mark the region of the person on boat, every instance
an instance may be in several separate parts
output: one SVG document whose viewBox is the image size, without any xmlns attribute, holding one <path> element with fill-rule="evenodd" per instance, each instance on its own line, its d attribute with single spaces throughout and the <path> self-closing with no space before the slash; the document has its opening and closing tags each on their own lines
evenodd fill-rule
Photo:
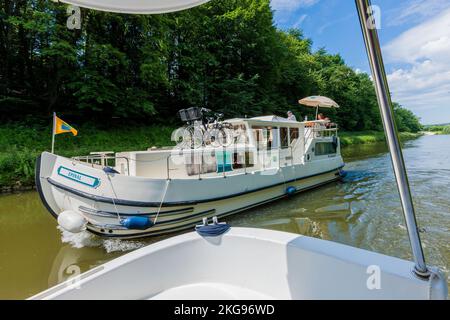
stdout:
<svg viewBox="0 0 450 320">
<path fill-rule="evenodd" d="M 297 121 L 296 116 L 291 112 L 293 111 L 289 111 L 287 112 L 288 118 L 286 118 L 290 121 Z"/>
<path fill-rule="evenodd" d="M 324 121 L 324 125 L 326 128 L 330 128 L 336 124 L 334 124 L 332 123 L 329 117 L 324 116 L 322 113 L 320 113 L 317 120 L 322 121 Z"/>
</svg>

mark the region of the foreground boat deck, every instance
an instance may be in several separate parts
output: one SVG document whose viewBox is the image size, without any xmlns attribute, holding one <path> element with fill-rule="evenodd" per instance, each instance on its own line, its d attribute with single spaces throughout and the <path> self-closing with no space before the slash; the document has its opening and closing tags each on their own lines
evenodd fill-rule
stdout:
<svg viewBox="0 0 450 320">
<path fill-rule="evenodd" d="M 195 283 L 172 288 L 157 294 L 147 299 L 149 300 L 272 300 L 275 298 L 256 291 L 233 285 L 222 283 L 202 282 L 204 283 Z"/>
</svg>

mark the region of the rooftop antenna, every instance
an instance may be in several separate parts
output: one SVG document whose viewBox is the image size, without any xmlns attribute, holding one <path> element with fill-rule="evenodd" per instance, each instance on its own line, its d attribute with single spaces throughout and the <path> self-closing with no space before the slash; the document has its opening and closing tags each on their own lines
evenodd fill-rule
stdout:
<svg viewBox="0 0 450 320">
<path fill-rule="evenodd" d="M 371 5 L 371 0 L 355 0 L 364 39 L 374 82 L 384 128 L 389 148 L 402 206 L 407 228 L 415 264 L 414 273 L 421 278 L 428 278 L 430 274 L 425 261 L 413 203 L 407 174 L 397 129 L 395 125 L 393 107 L 384 65 L 378 36 L 377 27 L 374 22 L 374 9 Z"/>
</svg>

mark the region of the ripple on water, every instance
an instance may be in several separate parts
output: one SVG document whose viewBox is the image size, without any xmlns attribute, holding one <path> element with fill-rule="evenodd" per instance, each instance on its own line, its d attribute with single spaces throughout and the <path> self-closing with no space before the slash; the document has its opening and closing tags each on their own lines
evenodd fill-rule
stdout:
<svg viewBox="0 0 450 320">
<path fill-rule="evenodd" d="M 70 244 L 72 247 L 80 249 L 86 247 L 98 247 L 102 245 L 102 239 L 86 231 L 81 232 L 77 234 L 69 232 L 65 230 L 61 227 L 57 226 L 61 233 L 61 241 L 64 243 Z"/>
<path fill-rule="evenodd" d="M 144 240 L 140 241 L 129 240 L 115 239 L 104 239 L 85 231 L 77 234 L 71 233 L 58 226 L 57 228 L 61 231 L 61 242 L 69 244 L 74 248 L 80 249 L 85 248 L 101 247 L 108 253 L 122 252 L 126 252 L 136 250 L 145 246 L 150 243 Z"/>
<path fill-rule="evenodd" d="M 136 250 L 144 247 L 148 244 L 144 241 L 121 240 L 119 239 L 106 239 L 108 240 L 104 240 L 102 245 L 106 251 L 107 253 L 120 252 L 126 252 Z"/>
</svg>

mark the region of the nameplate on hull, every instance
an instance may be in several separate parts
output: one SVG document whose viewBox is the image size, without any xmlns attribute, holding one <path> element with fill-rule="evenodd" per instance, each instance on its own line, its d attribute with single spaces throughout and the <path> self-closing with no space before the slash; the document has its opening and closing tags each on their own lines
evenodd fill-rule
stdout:
<svg viewBox="0 0 450 320">
<path fill-rule="evenodd" d="M 58 175 L 81 184 L 94 188 L 97 188 L 100 184 L 100 179 L 82 173 L 65 167 L 64 166 L 60 166 L 57 171 Z"/>
</svg>

